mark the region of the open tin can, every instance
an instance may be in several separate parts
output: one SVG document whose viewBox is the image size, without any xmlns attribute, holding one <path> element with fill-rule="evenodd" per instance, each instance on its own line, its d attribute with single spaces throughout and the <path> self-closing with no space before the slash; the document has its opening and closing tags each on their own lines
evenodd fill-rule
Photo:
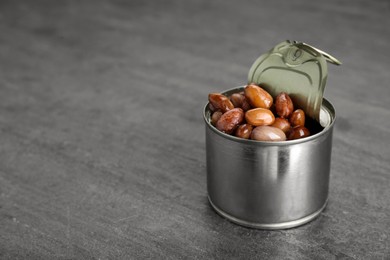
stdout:
<svg viewBox="0 0 390 260">
<path fill-rule="evenodd" d="M 325 207 L 327 202 L 331 160 L 332 135 L 335 118 L 335 110 L 331 103 L 324 98 L 321 109 L 321 124 L 323 128 L 320 132 L 302 139 L 278 142 L 266 142 L 243 139 L 223 133 L 214 127 L 210 122 L 211 113 L 207 104 L 204 110 L 204 118 L 206 125 L 206 143 L 207 183 L 208 197 L 211 205 L 219 214 L 235 223 L 250 227 L 264 229 L 279 229 L 295 227 L 308 222 L 318 216 Z M 227 95 L 240 91 L 241 87 L 223 92 Z"/>
<path fill-rule="evenodd" d="M 319 119 L 311 121 L 312 135 L 302 139 L 274 142 L 268 142 L 244 139 L 223 133 L 211 124 L 209 104 L 205 106 L 203 113 L 206 127 L 206 153 L 208 198 L 212 207 L 221 215 L 233 222 L 248 227 L 263 229 L 282 229 L 294 227 L 304 224 L 312 220 L 322 212 L 327 203 L 331 162 L 332 136 L 336 116 L 334 106 L 324 98 L 319 110 Z M 227 96 L 242 91 L 244 87 L 240 86 L 221 93 Z"/>
</svg>

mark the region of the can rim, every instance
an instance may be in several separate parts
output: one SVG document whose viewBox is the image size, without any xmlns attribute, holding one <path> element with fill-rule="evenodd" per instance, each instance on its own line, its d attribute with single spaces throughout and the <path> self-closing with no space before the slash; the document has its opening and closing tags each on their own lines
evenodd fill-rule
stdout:
<svg viewBox="0 0 390 260">
<path fill-rule="evenodd" d="M 203 110 L 203 118 L 206 124 L 211 129 L 216 133 L 221 136 L 236 142 L 244 143 L 249 144 L 260 144 L 264 145 L 273 146 L 289 145 L 307 142 L 314 140 L 325 134 L 332 128 L 336 120 L 336 112 L 334 106 L 325 98 L 323 98 L 323 102 L 321 106 L 321 110 L 324 110 L 329 117 L 330 118 L 330 122 L 324 126 L 320 125 L 325 128 L 317 133 L 304 138 L 292 140 L 280 141 L 261 141 L 241 138 L 231 135 L 222 132 L 212 125 L 207 115 L 207 112 L 210 111 L 209 106 L 209 102 L 206 103 Z M 245 85 L 229 89 L 220 93 L 225 95 L 231 92 L 234 93 L 244 89 Z"/>
</svg>

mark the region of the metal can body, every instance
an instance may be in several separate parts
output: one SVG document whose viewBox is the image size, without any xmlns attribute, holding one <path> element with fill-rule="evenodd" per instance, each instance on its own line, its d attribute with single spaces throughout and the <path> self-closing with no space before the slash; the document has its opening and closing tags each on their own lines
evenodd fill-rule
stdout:
<svg viewBox="0 0 390 260">
<path fill-rule="evenodd" d="M 235 223 L 250 227 L 264 229 L 280 229 L 293 227 L 301 225 L 315 218 L 325 207 L 327 201 L 331 161 L 332 135 L 335 118 L 335 112 L 333 107 L 325 98 L 321 110 L 321 124 L 324 128 L 318 133 L 306 138 L 282 142 L 264 142 L 242 139 L 222 133 L 210 124 L 210 112 L 207 105 L 204 111 L 204 116 L 206 124 L 207 185 L 209 201 L 217 212 Z M 239 91 L 238 87 L 225 93 Z"/>
</svg>

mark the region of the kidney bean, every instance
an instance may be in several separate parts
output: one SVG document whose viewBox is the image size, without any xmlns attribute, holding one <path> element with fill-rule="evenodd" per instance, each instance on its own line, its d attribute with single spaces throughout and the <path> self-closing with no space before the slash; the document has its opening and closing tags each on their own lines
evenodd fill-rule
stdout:
<svg viewBox="0 0 390 260">
<path fill-rule="evenodd" d="M 215 126 L 218 120 L 219 120 L 223 113 L 221 111 L 217 111 L 213 113 L 211 117 L 211 123 Z"/>
<path fill-rule="evenodd" d="M 254 126 L 269 125 L 273 124 L 275 119 L 274 115 L 273 114 L 269 109 L 261 108 L 256 108 L 246 111 L 245 116 L 246 121 L 250 124 Z"/>
<path fill-rule="evenodd" d="M 234 108 L 234 106 L 230 100 L 229 99 L 229 98 L 219 93 L 210 93 L 208 97 L 209 102 L 211 103 L 214 108 L 218 110 L 218 109 L 224 112 L 228 111 Z"/>
<path fill-rule="evenodd" d="M 245 98 L 246 97 L 238 93 L 235 93 L 230 96 L 230 100 L 234 106 L 234 107 L 239 108 L 241 108 L 244 100 Z"/>
<path fill-rule="evenodd" d="M 253 131 L 253 126 L 249 124 L 243 124 L 239 126 L 238 127 L 236 131 L 235 130 L 235 135 L 238 137 L 246 139 L 249 139 L 251 135 L 252 129 Z"/>
<path fill-rule="evenodd" d="M 292 126 L 304 126 L 305 124 L 305 114 L 303 110 L 301 109 L 296 109 L 291 115 L 289 120 Z"/>
<path fill-rule="evenodd" d="M 309 136 L 310 136 L 310 132 L 306 127 L 299 125 L 294 127 L 289 131 L 288 135 L 288 139 L 291 140 L 303 138 Z"/>
<path fill-rule="evenodd" d="M 238 126 L 239 125 L 243 122 L 244 118 L 244 111 L 240 108 L 234 108 L 224 113 L 219 119 L 216 124 L 216 128 L 221 131 L 228 134 L 232 134 Z"/>
<path fill-rule="evenodd" d="M 266 91 L 262 88 L 254 84 L 251 84 L 246 86 L 244 90 L 245 94 L 246 97 L 251 105 L 256 108 L 264 108 L 268 109 L 272 106 L 273 102 L 273 99 L 271 95 Z"/>
<path fill-rule="evenodd" d="M 294 110 L 293 102 L 287 93 L 283 92 L 282 92 L 276 97 L 275 102 L 275 108 L 276 112 L 280 117 L 284 118 L 288 118 Z"/>
<path fill-rule="evenodd" d="M 252 131 L 251 138 L 252 139 L 260 141 L 284 141 L 286 140 L 286 136 L 284 132 L 280 129 L 275 127 L 269 126 L 257 126 L 259 127 L 255 127 Z"/>
</svg>

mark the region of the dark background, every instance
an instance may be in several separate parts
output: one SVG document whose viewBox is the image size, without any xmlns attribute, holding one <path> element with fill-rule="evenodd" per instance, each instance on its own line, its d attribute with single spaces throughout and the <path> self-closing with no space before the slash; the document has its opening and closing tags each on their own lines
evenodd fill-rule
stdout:
<svg viewBox="0 0 390 260">
<path fill-rule="evenodd" d="M 390 2 L 386 0 L 366 1 L 308 1 L 221 1 L 12 1 L 0 0 L 0 259 L 332 259 L 390 259 L 390 140 L 389 80 Z M 328 206 L 319 218 L 299 228 L 277 231 L 254 230 L 235 225 L 217 215 L 208 204 L 206 187 L 205 140 L 202 112 L 209 92 L 221 91 L 246 83 L 248 70 L 258 56 L 285 39 L 306 42 L 332 54 L 344 63 L 339 67 L 329 65 L 329 75 L 325 96 L 337 109 L 337 122 L 335 126 Z"/>
</svg>

